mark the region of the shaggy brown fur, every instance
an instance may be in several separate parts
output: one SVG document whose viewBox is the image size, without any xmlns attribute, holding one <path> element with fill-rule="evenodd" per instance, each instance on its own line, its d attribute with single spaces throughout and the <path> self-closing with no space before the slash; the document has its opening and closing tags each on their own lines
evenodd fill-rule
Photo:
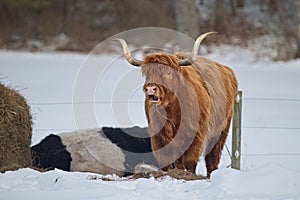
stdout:
<svg viewBox="0 0 300 200">
<path fill-rule="evenodd" d="M 235 98 L 237 94 L 237 81 L 232 70 L 225 66 L 205 58 L 199 56 L 192 66 L 178 66 L 178 60 L 188 56 L 188 54 L 173 54 L 157 53 L 146 56 L 141 67 L 142 73 L 146 79 L 144 86 L 145 94 L 146 92 L 145 108 L 149 126 L 149 132 L 151 136 L 151 144 L 153 152 L 160 166 L 165 170 L 173 168 L 186 169 L 195 173 L 197 163 L 201 154 L 205 156 L 208 177 L 213 170 L 217 169 L 220 158 L 221 152 L 227 137 L 233 111 L 232 110 Z M 155 96 L 159 99 L 158 103 L 151 101 L 151 96 L 147 94 L 147 88 L 151 86 L 155 86 Z"/>
</svg>

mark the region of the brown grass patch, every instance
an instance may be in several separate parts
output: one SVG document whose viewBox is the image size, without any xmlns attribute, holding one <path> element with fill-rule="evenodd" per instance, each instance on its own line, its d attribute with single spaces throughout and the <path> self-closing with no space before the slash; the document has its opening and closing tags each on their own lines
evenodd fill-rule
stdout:
<svg viewBox="0 0 300 200">
<path fill-rule="evenodd" d="M 163 179 L 167 177 L 170 177 L 174 179 L 189 181 L 196 180 L 204 180 L 209 179 L 205 176 L 197 175 L 189 171 L 179 169 L 175 168 L 176 169 L 170 169 L 167 171 L 163 171 L 152 165 L 148 165 L 143 163 L 139 163 L 135 168 L 135 172 L 133 175 L 129 176 L 118 177 L 109 175 L 110 176 L 100 176 L 102 177 L 94 176 L 89 176 L 88 179 L 93 180 L 100 179 L 104 181 L 124 181 L 135 180 L 141 178 L 154 178 L 159 180 Z"/>
<path fill-rule="evenodd" d="M 156 179 L 160 179 L 168 176 L 175 179 L 191 181 L 189 180 L 202 180 L 207 179 L 207 177 L 199 175 L 197 175 L 191 172 L 179 169 L 169 169 L 168 171 L 164 171 L 160 170 L 151 172 L 139 173 L 137 173 L 131 176 L 130 179 L 146 178 L 150 178 L 153 177 Z"/>
</svg>

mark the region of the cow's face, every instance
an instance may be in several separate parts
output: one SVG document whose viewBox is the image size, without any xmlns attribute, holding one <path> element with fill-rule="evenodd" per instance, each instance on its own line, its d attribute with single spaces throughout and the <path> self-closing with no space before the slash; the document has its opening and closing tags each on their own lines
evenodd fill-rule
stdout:
<svg viewBox="0 0 300 200">
<path fill-rule="evenodd" d="M 181 86 L 185 85 L 182 76 L 180 76 L 181 66 L 189 66 L 193 64 L 197 58 L 197 54 L 201 43 L 206 36 L 216 32 L 209 32 L 199 36 L 196 40 L 194 44 L 192 52 L 187 56 L 177 56 L 173 54 L 157 53 L 151 54 L 146 56 L 143 60 L 139 60 L 131 56 L 131 54 L 126 41 L 124 39 L 118 38 L 113 40 L 118 41 L 122 44 L 123 52 L 128 62 L 133 65 L 142 68 L 142 73 L 146 78 L 146 82 L 143 89 L 144 89 L 146 96 L 146 103 L 157 105 L 161 105 L 165 107 L 175 100 L 181 97 L 176 96 L 178 90 Z M 183 94 L 181 98 L 185 98 Z"/>
<path fill-rule="evenodd" d="M 171 66 L 166 65 L 157 63 L 150 63 L 142 65 L 142 72 L 145 77 L 146 81 L 143 87 L 145 93 L 146 99 L 146 103 L 153 105 L 160 105 L 164 107 L 168 106 L 172 102 L 176 99 L 176 92 L 178 89 L 180 81 L 179 78 L 179 68 L 175 68 Z"/>
</svg>

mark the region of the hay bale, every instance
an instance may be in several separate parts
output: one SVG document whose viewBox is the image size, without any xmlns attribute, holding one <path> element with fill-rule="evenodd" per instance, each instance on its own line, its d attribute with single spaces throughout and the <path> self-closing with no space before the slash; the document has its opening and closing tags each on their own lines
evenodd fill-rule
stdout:
<svg viewBox="0 0 300 200">
<path fill-rule="evenodd" d="M 4 172 L 8 170 L 15 170 L 20 168 L 25 167 L 31 166 L 31 153 L 30 148 L 32 132 L 32 120 L 29 107 L 24 97 L 23 97 L 16 91 L 7 87 L 0 82 L 0 172 Z"/>
</svg>

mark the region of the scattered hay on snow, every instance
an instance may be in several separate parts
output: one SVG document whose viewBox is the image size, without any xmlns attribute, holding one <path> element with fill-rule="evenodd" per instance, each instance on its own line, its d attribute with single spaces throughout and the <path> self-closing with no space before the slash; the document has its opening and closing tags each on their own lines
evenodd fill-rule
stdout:
<svg viewBox="0 0 300 200">
<path fill-rule="evenodd" d="M 208 178 L 200 175 L 197 175 L 191 172 L 179 169 L 170 169 L 167 171 L 163 171 L 161 170 L 144 173 L 136 173 L 131 177 L 132 179 L 145 178 L 149 178 L 153 177 L 156 179 L 163 178 L 168 176 L 175 179 L 184 180 L 201 180 L 206 179 Z"/>
<path fill-rule="evenodd" d="M 169 169 L 168 171 L 164 171 L 159 169 L 154 166 L 145 164 L 138 164 L 135 168 L 135 172 L 133 175 L 126 177 L 106 176 L 99 176 L 101 177 L 95 176 L 90 176 L 87 178 L 91 180 L 100 179 L 104 181 L 120 181 L 133 180 L 141 178 L 149 178 L 162 179 L 166 177 L 169 177 L 180 180 L 188 180 L 186 181 L 195 180 L 202 180 L 207 179 L 207 177 L 199 175 L 197 175 L 191 172 L 179 169 Z"/>
</svg>

